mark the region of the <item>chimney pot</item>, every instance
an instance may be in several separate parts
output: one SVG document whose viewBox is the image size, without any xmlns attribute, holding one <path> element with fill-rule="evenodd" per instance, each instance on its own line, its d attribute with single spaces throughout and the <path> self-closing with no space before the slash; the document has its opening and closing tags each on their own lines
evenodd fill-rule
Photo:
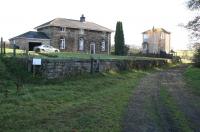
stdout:
<svg viewBox="0 0 200 132">
<path fill-rule="evenodd" d="M 83 14 L 82 15 L 80 18 L 80 22 L 85 22 L 85 18 Z"/>
</svg>

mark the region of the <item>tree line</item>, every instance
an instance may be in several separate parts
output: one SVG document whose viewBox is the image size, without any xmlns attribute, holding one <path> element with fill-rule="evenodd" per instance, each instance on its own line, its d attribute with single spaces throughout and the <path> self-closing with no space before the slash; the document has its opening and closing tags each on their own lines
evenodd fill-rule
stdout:
<svg viewBox="0 0 200 132">
<path fill-rule="evenodd" d="M 185 29 L 186 28 L 190 31 L 192 39 L 194 42 L 195 43 L 191 43 L 195 49 L 196 51 L 194 56 L 194 60 L 195 66 L 200 67 L 200 16 L 199 13 L 196 17 L 195 15 L 195 18 L 187 23 L 187 25 L 185 25 Z M 200 9 L 200 0 L 191 0 L 187 1 L 187 6 L 189 10 L 194 11 L 199 11 Z"/>
</svg>

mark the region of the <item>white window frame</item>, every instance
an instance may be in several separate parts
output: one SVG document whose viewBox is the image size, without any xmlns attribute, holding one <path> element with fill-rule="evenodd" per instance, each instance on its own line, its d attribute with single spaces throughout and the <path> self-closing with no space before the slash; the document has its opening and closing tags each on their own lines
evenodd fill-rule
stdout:
<svg viewBox="0 0 200 132">
<path fill-rule="evenodd" d="M 78 47 L 80 51 L 83 51 L 84 49 L 84 39 L 83 38 L 79 38 L 79 47 Z"/>
<path fill-rule="evenodd" d="M 84 29 L 80 29 L 79 34 L 83 35 L 84 33 Z"/>
<path fill-rule="evenodd" d="M 162 31 L 161 34 L 160 38 L 163 39 L 164 39 L 164 33 Z"/>
<path fill-rule="evenodd" d="M 101 51 L 106 51 L 106 45 L 105 40 L 102 40 L 101 45 Z"/>
<path fill-rule="evenodd" d="M 65 40 L 65 38 L 61 38 L 60 41 L 60 49 L 65 49 L 66 45 Z"/>
<path fill-rule="evenodd" d="M 149 38 L 148 34 L 144 34 L 143 37 L 143 42 L 147 42 L 147 41 Z"/>
<path fill-rule="evenodd" d="M 60 31 L 63 32 L 65 31 L 65 27 L 60 27 Z"/>
</svg>

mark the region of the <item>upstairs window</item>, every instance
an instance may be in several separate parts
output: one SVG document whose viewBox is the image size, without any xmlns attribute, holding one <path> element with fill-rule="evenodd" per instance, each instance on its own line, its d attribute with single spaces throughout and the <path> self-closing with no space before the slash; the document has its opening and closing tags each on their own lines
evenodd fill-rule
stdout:
<svg viewBox="0 0 200 132">
<path fill-rule="evenodd" d="M 148 36 L 149 35 L 145 34 L 143 36 L 143 42 L 147 42 L 148 38 Z"/>
<path fill-rule="evenodd" d="M 81 38 L 79 40 L 79 49 L 80 51 L 84 50 L 84 40 L 85 39 Z"/>
<path fill-rule="evenodd" d="M 105 41 L 104 39 L 101 43 L 101 51 L 105 51 L 106 50 L 106 46 Z"/>
<path fill-rule="evenodd" d="M 163 39 L 165 38 L 164 33 L 162 31 L 160 38 Z"/>
<path fill-rule="evenodd" d="M 65 43 L 65 39 L 66 38 L 62 37 L 60 39 L 60 49 L 65 49 L 66 45 Z"/>
<path fill-rule="evenodd" d="M 106 38 L 104 37 L 106 37 L 106 32 L 102 32 L 102 37 Z"/>
<path fill-rule="evenodd" d="M 60 31 L 63 32 L 65 31 L 65 28 L 64 27 L 60 27 Z"/>
<path fill-rule="evenodd" d="M 80 29 L 79 34 L 83 35 L 84 33 L 84 29 Z"/>
</svg>

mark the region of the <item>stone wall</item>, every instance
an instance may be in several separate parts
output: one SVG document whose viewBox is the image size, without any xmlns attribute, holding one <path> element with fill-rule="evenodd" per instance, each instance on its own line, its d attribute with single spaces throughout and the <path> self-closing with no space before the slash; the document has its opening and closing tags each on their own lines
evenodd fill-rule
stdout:
<svg viewBox="0 0 200 132">
<path fill-rule="evenodd" d="M 66 47 L 64 50 L 60 50 L 62 51 L 79 52 L 90 53 L 90 45 L 91 43 L 95 43 L 95 52 L 98 53 L 102 53 L 109 54 L 110 52 L 111 36 L 110 34 L 112 33 L 98 31 L 84 30 L 81 31 L 80 29 L 65 28 L 65 31 L 60 31 L 60 27 L 44 27 L 46 28 L 41 28 L 37 30 L 40 32 L 44 32 L 50 39 L 51 37 L 51 45 L 55 47 L 60 49 L 60 41 L 61 37 L 64 37 L 65 39 Z M 83 38 L 84 42 L 84 49 L 83 51 L 79 51 L 79 39 L 82 38 Z M 101 44 L 104 39 L 105 43 L 105 51 L 101 51 Z"/>
<path fill-rule="evenodd" d="M 146 69 L 154 67 L 159 67 L 164 65 L 167 64 L 167 60 L 102 60 L 86 59 L 88 60 L 82 59 L 42 59 L 42 64 L 41 66 L 37 66 L 35 67 L 36 71 L 36 73 L 41 75 L 45 78 L 50 79 L 63 78 L 72 76 L 77 75 L 83 74 L 84 73 L 103 72 L 111 70 L 118 71 L 134 69 Z M 31 59 L 25 63 L 29 65 L 28 66 L 29 71 L 31 71 L 32 64 L 32 60 Z"/>
</svg>

